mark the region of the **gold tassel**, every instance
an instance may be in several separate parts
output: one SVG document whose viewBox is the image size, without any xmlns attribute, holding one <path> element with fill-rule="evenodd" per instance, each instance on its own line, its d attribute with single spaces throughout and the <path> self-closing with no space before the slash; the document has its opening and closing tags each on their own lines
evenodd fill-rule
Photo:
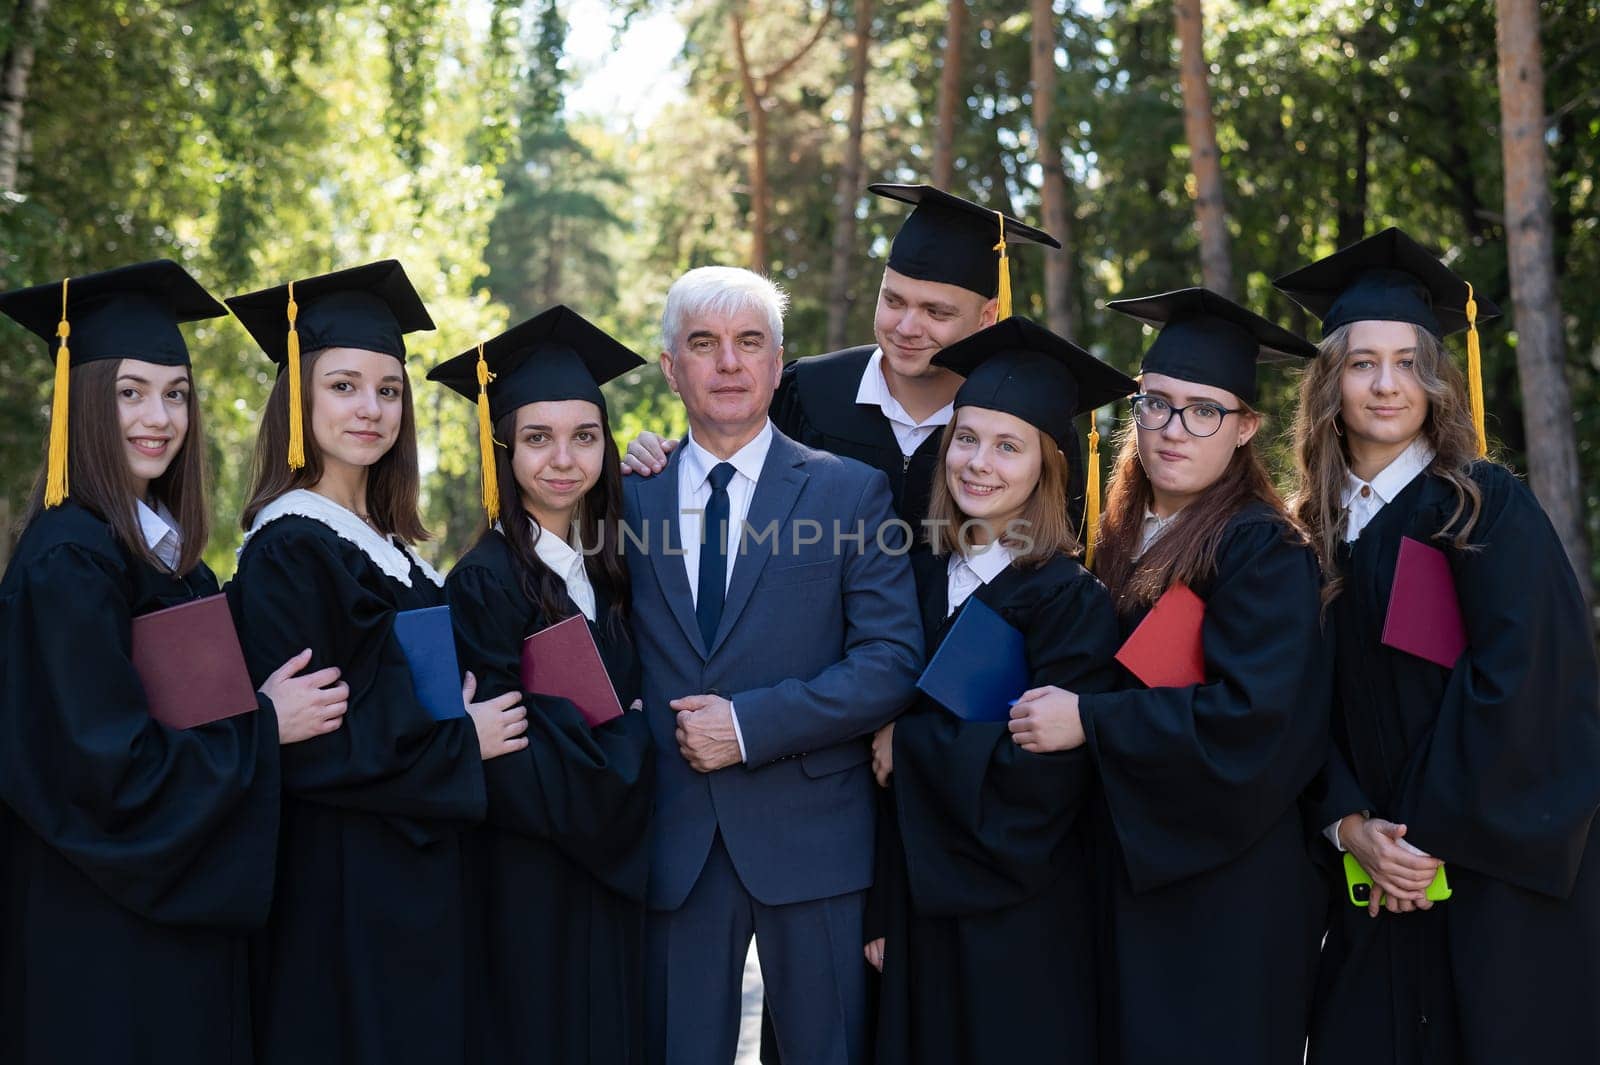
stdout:
<svg viewBox="0 0 1600 1065">
<path fill-rule="evenodd" d="M 289 376 L 289 428 L 288 465 L 291 470 L 298 470 L 306 465 L 304 440 L 303 409 L 300 344 L 296 327 L 298 307 L 294 297 L 294 282 L 290 281 L 288 287 L 288 304 L 287 369 Z"/>
<path fill-rule="evenodd" d="M 1012 316 L 1012 293 L 1006 242 L 1004 234 L 1005 218 L 1003 212 L 995 211 L 999 222 L 1000 239 L 993 249 L 999 253 L 998 264 L 997 321 L 1003 320 Z"/>
<path fill-rule="evenodd" d="M 1476 324 L 1477 306 L 1472 286 L 1468 283 L 1468 292 L 1465 310 L 1468 324 L 1467 341 L 1467 364 L 1470 408 L 1478 443 L 1478 458 L 1487 456 L 1487 442 L 1485 424 L 1485 404 L 1482 381 L 1481 352 L 1479 336 Z"/>
<path fill-rule="evenodd" d="M 52 508 L 64 501 L 69 492 L 68 469 L 68 421 L 70 377 L 69 324 L 67 318 L 68 279 L 62 279 L 62 314 L 56 331 L 60 341 L 56 356 L 47 465 L 47 476 L 44 504 L 46 508 Z"/>
<path fill-rule="evenodd" d="M 481 456 L 481 483 L 482 503 L 490 523 L 497 521 L 500 513 L 500 504 L 489 403 L 487 395 L 487 384 L 497 376 L 489 371 L 483 350 L 484 344 L 480 341 L 477 347 L 478 357 L 476 372 L 479 388 L 477 403 L 478 434 Z"/>
<path fill-rule="evenodd" d="M 1088 435 L 1089 449 L 1086 474 L 1085 521 L 1085 568 L 1092 568 L 1100 514 L 1100 463 L 1098 451 L 1100 437 L 1094 412 L 1091 412 L 1091 428 Z"/>
</svg>

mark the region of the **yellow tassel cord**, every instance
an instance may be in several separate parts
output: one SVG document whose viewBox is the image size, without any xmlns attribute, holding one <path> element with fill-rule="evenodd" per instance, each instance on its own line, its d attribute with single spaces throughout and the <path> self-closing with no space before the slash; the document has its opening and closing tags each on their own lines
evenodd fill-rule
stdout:
<svg viewBox="0 0 1600 1065">
<path fill-rule="evenodd" d="M 47 477 L 44 503 L 46 508 L 52 508 L 64 501 L 69 491 L 67 462 L 68 456 L 68 419 L 70 375 L 69 326 L 67 318 L 68 278 L 62 281 L 62 314 L 56 331 L 60 341 L 56 355 L 47 467 Z"/>
<path fill-rule="evenodd" d="M 999 253 L 998 264 L 997 321 L 1004 320 L 1012 315 L 1012 296 L 1006 240 L 1004 235 L 1005 217 L 1003 213 L 995 211 L 999 223 L 1000 239 L 993 249 Z"/>
<path fill-rule="evenodd" d="M 1468 323 L 1467 342 L 1467 364 L 1470 408 L 1478 442 L 1478 457 L 1485 457 L 1487 453 L 1487 442 L 1485 424 L 1485 403 L 1482 383 L 1481 350 L 1479 336 L 1476 324 L 1477 306 L 1472 286 L 1468 282 L 1468 294 L 1465 309 Z"/>
<path fill-rule="evenodd" d="M 288 286 L 288 304 L 287 369 L 289 376 L 289 430 L 288 465 L 291 470 L 301 469 L 306 465 L 304 439 L 302 386 L 300 345 L 296 326 L 298 309 L 294 296 L 294 284 L 292 280 Z"/>
<path fill-rule="evenodd" d="M 477 345 L 478 356 L 476 372 L 479 389 L 477 401 L 478 434 L 481 456 L 481 483 L 482 503 L 490 523 L 499 520 L 500 505 L 489 402 L 487 395 L 487 384 L 497 376 L 490 372 L 483 351 L 483 342 Z"/>
<path fill-rule="evenodd" d="M 1085 521 L 1085 568 L 1092 568 L 1100 514 L 1100 462 L 1098 450 L 1100 437 L 1093 413 L 1091 411 L 1091 426 L 1088 436 L 1089 447 L 1086 476 Z"/>
</svg>

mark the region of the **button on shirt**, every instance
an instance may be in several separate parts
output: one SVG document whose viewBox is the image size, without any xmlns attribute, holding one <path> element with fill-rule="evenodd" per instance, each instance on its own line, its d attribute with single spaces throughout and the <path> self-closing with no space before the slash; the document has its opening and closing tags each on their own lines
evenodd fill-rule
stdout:
<svg viewBox="0 0 1600 1065">
<path fill-rule="evenodd" d="M 881 348 L 874 350 L 864 371 L 856 398 L 856 404 L 879 407 L 890 423 L 903 457 L 911 457 L 921 444 L 953 419 L 953 404 L 947 404 L 920 422 L 913 419 L 889 390 L 883 371 L 884 357 Z"/>
<path fill-rule="evenodd" d="M 691 430 L 684 446 L 682 458 L 678 464 L 679 522 L 686 574 L 696 605 L 699 597 L 698 577 L 704 511 L 711 497 L 710 472 L 721 460 L 696 443 Z M 736 470 L 728 485 L 729 507 L 726 556 L 728 560 L 724 592 L 737 566 L 746 562 L 739 552 L 740 536 L 746 523 L 753 495 L 773 438 L 773 426 L 769 419 L 758 435 L 727 460 Z M 745 756 L 745 746 L 735 712 L 733 722 L 742 761 Z M 715 535 L 717 530 L 709 530 L 708 535 Z"/>
<path fill-rule="evenodd" d="M 181 553 L 181 538 L 176 526 L 176 520 L 164 504 L 159 502 L 154 510 L 141 499 L 136 504 L 136 514 L 147 547 L 168 570 L 175 572 Z"/>
<path fill-rule="evenodd" d="M 584 558 L 580 552 L 559 537 L 547 530 L 540 529 L 535 544 L 535 554 L 550 570 L 563 580 L 569 597 L 590 622 L 596 621 L 595 593 L 586 571 Z"/>
<path fill-rule="evenodd" d="M 1356 540 L 1364 528 L 1381 509 L 1399 495 L 1414 479 L 1428 468 L 1436 456 L 1436 452 L 1424 437 L 1418 436 L 1405 450 L 1369 482 L 1363 481 L 1348 471 L 1342 501 L 1348 515 L 1344 538 L 1348 542 Z"/>
<path fill-rule="evenodd" d="M 1013 557 L 1012 550 L 1001 541 L 997 540 L 966 555 L 951 553 L 947 568 L 947 617 L 954 613 L 978 588 L 989 583 L 1008 567 Z"/>
</svg>

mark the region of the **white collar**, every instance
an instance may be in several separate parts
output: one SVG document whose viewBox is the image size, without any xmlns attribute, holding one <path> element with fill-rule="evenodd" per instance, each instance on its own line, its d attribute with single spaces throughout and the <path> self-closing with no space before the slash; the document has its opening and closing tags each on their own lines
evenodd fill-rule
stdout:
<svg viewBox="0 0 1600 1065">
<path fill-rule="evenodd" d="M 136 502 L 136 514 L 147 548 L 154 551 L 163 540 L 172 537 L 175 547 L 181 546 L 181 537 L 175 519 L 163 502 L 158 501 L 154 510 L 145 501 L 139 498 Z"/>
<path fill-rule="evenodd" d="M 443 587 L 443 578 L 408 545 L 399 545 L 375 531 L 355 513 L 310 490 L 301 489 L 288 492 L 266 505 L 257 515 L 239 548 L 240 553 L 254 534 L 272 521 L 289 515 L 305 517 L 321 522 L 336 534 L 356 546 L 384 573 L 407 587 L 411 586 L 411 563 L 416 563 L 426 577 L 436 585 Z"/>
<path fill-rule="evenodd" d="M 996 539 L 969 555 L 953 552 L 950 557 L 947 570 L 952 572 L 964 564 L 983 584 L 987 584 L 1007 568 L 1013 559 L 1014 553 L 1011 547 L 1002 540 Z"/>
<path fill-rule="evenodd" d="M 914 428 L 945 425 L 953 420 L 953 402 L 945 405 L 919 422 L 913 419 L 891 392 L 883 372 L 884 357 L 881 348 L 875 348 L 864 370 L 855 400 L 857 404 L 879 407 L 889 420 Z"/>
<path fill-rule="evenodd" d="M 767 419 L 759 433 L 726 461 L 733 465 L 735 470 L 753 483 L 758 480 L 772 442 L 774 430 L 771 420 Z M 691 487 L 697 488 L 706 481 L 711 470 L 722 461 L 698 444 L 691 429 L 688 434 L 683 461 Z"/>
<path fill-rule="evenodd" d="M 1363 487 L 1369 487 L 1383 504 L 1391 503 L 1407 485 L 1430 466 L 1436 456 L 1436 452 L 1424 436 L 1418 435 L 1406 449 L 1369 481 L 1363 481 L 1348 469 L 1342 499 L 1343 505 L 1348 507 Z"/>
<path fill-rule="evenodd" d="M 537 557 L 556 574 L 566 577 L 573 572 L 575 562 L 579 571 L 583 570 L 583 561 L 578 552 L 564 540 L 541 527 L 534 545 Z M 537 521 L 530 516 L 529 520 L 533 525 L 538 526 Z"/>
</svg>

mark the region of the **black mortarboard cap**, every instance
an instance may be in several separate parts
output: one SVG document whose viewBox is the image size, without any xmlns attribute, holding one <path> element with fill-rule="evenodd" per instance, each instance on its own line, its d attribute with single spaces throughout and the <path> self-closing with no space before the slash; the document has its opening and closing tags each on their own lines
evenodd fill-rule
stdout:
<svg viewBox="0 0 1600 1065">
<path fill-rule="evenodd" d="M 871 193 L 915 206 L 893 240 L 887 267 L 914 279 L 957 285 L 987 298 L 1002 297 L 1001 318 L 1009 316 L 1009 281 L 1005 253 L 1000 247 L 1003 218 L 1005 242 L 1020 241 L 1061 248 L 1058 240 L 1042 230 L 932 186 L 878 183 L 867 186 Z"/>
<path fill-rule="evenodd" d="M 588 400 L 605 412 L 606 404 L 599 386 L 646 363 L 644 359 L 566 306 L 560 304 L 437 366 L 427 374 L 429 380 L 444 384 L 477 404 L 483 505 L 491 521 L 499 517 L 499 491 L 493 453 L 492 423 L 527 404 L 541 401 Z"/>
<path fill-rule="evenodd" d="M 1257 398 L 1256 368 L 1258 361 L 1282 361 L 1288 358 L 1312 358 L 1317 350 L 1310 342 L 1209 289 L 1194 287 L 1151 296 L 1110 301 L 1106 306 L 1161 330 L 1142 358 L 1141 372 L 1154 372 L 1193 383 L 1222 388 L 1251 403 Z"/>
<path fill-rule="evenodd" d="M 49 343 L 57 340 L 44 499 L 46 508 L 57 506 L 68 496 L 68 428 L 71 367 L 102 360 L 128 358 L 162 365 L 187 366 L 191 360 L 178 323 L 226 315 L 226 310 L 175 261 L 156 260 L 1 294 L 0 310 Z"/>
<path fill-rule="evenodd" d="M 1324 336 L 1351 322 L 1370 320 L 1406 322 L 1422 327 L 1439 339 L 1469 327 L 1467 308 L 1469 298 L 1476 298 L 1475 318 L 1480 321 L 1496 317 L 1502 312 L 1491 301 L 1472 295 L 1471 286 L 1400 229 L 1391 227 L 1277 279 L 1274 286 L 1321 319 Z"/>
<path fill-rule="evenodd" d="M 599 386 L 646 363 L 641 357 L 565 305 L 558 305 L 484 342 L 480 351 L 491 377 L 486 387 L 490 416 L 495 422 L 529 402 L 586 399 L 605 409 L 605 402 Z M 475 347 L 439 365 L 427 374 L 429 380 L 441 383 L 473 401 L 479 396 L 478 365 L 480 350 Z"/>
<path fill-rule="evenodd" d="M 404 334 L 436 327 L 399 261 L 389 259 L 320 275 L 229 298 L 225 301 L 266 354 L 281 367 L 289 361 L 289 330 L 297 332 L 300 351 L 309 352 L 332 347 L 347 347 L 405 357 Z M 290 319 L 291 294 L 297 311 Z"/>
<path fill-rule="evenodd" d="M 941 349 L 932 362 L 966 377 L 954 398 L 954 407 L 974 406 L 1015 415 L 1050 436 L 1063 452 L 1072 452 L 1073 418 L 1137 390 L 1135 381 L 1070 341 L 1023 317 L 1010 317 Z"/>
<path fill-rule="evenodd" d="M 182 266 L 165 258 L 78 277 L 46 284 L 0 294 L 0 310 L 56 349 L 61 335 L 60 324 L 68 322 L 69 365 L 78 366 L 103 359 L 128 358 L 169 366 L 189 365 L 190 357 L 179 323 L 224 316 L 228 310 L 205 290 Z"/>
</svg>

